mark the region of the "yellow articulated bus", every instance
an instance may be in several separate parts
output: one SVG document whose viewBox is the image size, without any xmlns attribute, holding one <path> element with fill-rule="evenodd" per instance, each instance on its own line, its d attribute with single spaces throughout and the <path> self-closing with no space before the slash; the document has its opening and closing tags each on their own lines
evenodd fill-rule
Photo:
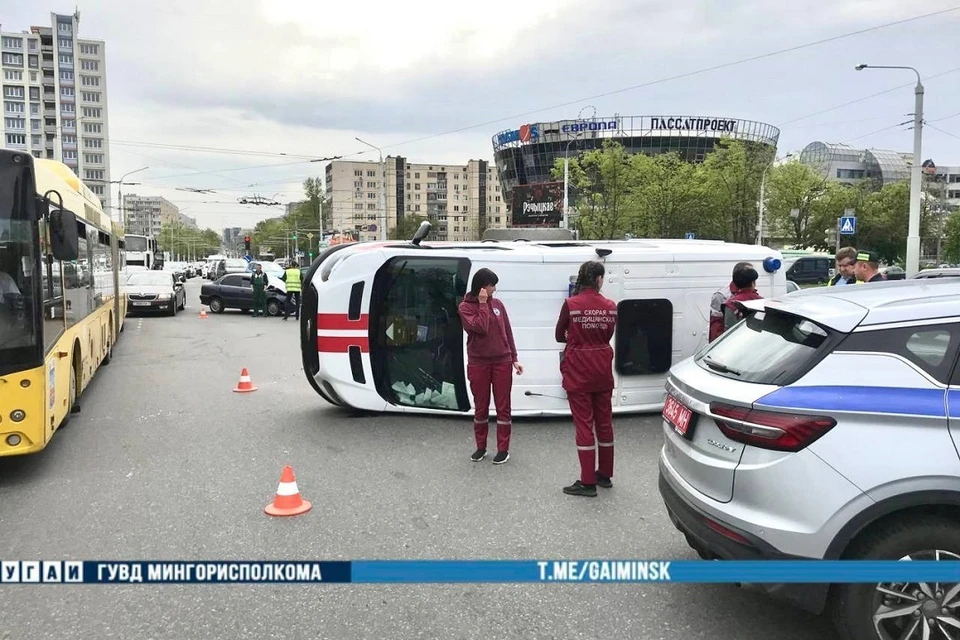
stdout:
<svg viewBox="0 0 960 640">
<path fill-rule="evenodd" d="M 0 149 L 0 457 L 27 454 L 42 450 L 78 407 L 77 401 L 102 364 L 108 363 L 126 315 L 125 273 L 122 248 L 123 230 L 105 214 L 96 195 L 63 163 L 38 159 L 23 151 Z"/>
</svg>

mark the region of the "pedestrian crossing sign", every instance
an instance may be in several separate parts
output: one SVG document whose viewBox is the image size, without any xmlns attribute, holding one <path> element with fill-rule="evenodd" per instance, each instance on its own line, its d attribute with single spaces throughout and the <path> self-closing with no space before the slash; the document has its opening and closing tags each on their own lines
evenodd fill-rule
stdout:
<svg viewBox="0 0 960 640">
<path fill-rule="evenodd" d="M 845 216 L 840 218 L 840 235 L 854 235 L 856 232 L 856 216 Z"/>
</svg>

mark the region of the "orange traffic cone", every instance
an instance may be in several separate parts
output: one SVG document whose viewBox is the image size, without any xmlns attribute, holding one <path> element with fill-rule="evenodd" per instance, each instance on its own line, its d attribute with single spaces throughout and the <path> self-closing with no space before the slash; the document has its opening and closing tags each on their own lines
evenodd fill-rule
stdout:
<svg viewBox="0 0 960 640">
<path fill-rule="evenodd" d="M 201 319 L 205 319 L 208 318 L 205 307 L 201 306 L 201 311 L 198 317 Z"/>
<path fill-rule="evenodd" d="M 237 386 L 233 391 L 238 393 L 251 392 L 257 390 L 257 387 L 253 385 L 247 369 L 244 367 L 241 372 L 240 379 Z"/>
<path fill-rule="evenodd" d="M 272 516 L 291 516 L 305 513 L 312 508 L 311 503 L 302 499 L 291 467 L 288 465 L 283 468 L 278 488 L 273 502 L 265 507 L 265 513 Z"/>
</svg>

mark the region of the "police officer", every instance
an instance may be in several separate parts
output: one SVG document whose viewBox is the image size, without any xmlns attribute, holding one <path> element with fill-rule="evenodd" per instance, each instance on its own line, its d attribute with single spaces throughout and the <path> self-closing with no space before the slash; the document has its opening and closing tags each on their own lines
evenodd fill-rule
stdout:
<svg viewBox="0 0 960 640">
<path fill-rule="evenodd" d="M 614 434 L 612 422 L 613 364 L 614 352 L 610 343 L 615 331 L 617 318 L 617 304 L 599 293 L 605 276 L 605 267 L 597 261 L 588 261 L 581 266 L 573 295 L 563 303 L 555 330 L 555 337 L 558 342 L 566 343 L 560 365 L 563 383 L 575 426 L 575 436 L 581 470 L 580 478 L 562 491 L 569 495 L 595 497 L 597 493 L 596 485 L 607 488 L 612 487 L 614 455 Z M 595 436 L 599 451 L 598 455 L 595 446 Z"/>
<path fill-rule="evenodd" d="M 855 268 L 856 276 L 857 280 L 864 283 L 882 282 L 886 280 L 879 271 L 879 258 L 876 253 L 869 251 L 860 251 L 857 256 L 857 260 Z"/>
<path fill-rule="evenodd" d="M 281 277 L 286 284 L 287 293 L 286 298 L 284 321 L 288 319 L 290 312 L 290 303 L 293 302 L 295 313 L 295 319 L 299 320 L 301 297 L 301 274 L 298 263 L 293 260 L 288 266 Z"/>
</svg>

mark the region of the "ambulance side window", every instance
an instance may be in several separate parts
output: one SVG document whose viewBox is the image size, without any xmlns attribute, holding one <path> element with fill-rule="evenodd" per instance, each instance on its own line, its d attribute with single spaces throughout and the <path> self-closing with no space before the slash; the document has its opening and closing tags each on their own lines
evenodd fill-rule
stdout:
<svg viewBox="0 0 960 640">
<path fill-rule="evenodd" d="M 669 370 L 672 364 L 673 307 L 671 301 L 664 299 L 646 299 L 644 300 L 624 300 L 618 304 L 618 316 L 615 340 L 615 366 L 617 373 L 623 376 L 653 375 L 665 373 Z"/>
</svg>

